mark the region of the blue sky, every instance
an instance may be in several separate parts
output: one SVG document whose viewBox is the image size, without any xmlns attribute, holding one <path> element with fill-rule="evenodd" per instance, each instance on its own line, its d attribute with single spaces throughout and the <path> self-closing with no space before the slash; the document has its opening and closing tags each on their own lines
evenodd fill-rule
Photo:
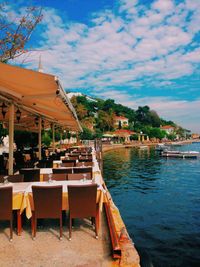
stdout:
<svg viewBox="0 0 200 267">
<path fill-rule="evenodd" d="M 195 132 L 200 132 L 200 0 L 194 0 L 74 0 L 56 1 L 50 0 L 31 0 L 32 4 L 43 6 L 44 19 L 32 36 L 29 47 L 35 50 L 24 58 L 19 58 L 16 63 L 21 64 L 28 68 L 37 69 L 39 54 L 42 58 L 44 72 L 55 74 L 59 77 L 64 88 L 69 91 L 80 92 L 93 96 L 103 98 L 112 98 L 118 103 L 137 109 L 138 106 L 149 105 L 151 109 L 156 110 L 160 116 L 166 119 L 170 119 L 182 126 Z M 8 9 L 11 14 L 17 15 L 21 13 L 27 1 L 15 1 L 15 7 L 11 3 Z"/>
</svg>

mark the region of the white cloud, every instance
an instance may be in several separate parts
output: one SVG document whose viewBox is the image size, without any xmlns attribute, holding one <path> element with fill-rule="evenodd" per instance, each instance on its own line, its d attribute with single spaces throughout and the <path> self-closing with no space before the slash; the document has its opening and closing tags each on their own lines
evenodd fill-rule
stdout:
<svg viewBox="0 0 200 267">
<path fill-rule="evenodd" d="M 168 13 L 172 11 L 174 7 L 173 2 L 172 0 L 159 0 L 157 1 L 152 4 L 152 8 L 153 8 L 159 11 L 160 12 Z"/>
<path fill-rule="evenodd" d="M 100 13 L 93 14 L 91 24 L 87 24 L 72 22 L 67 20 L 63 20 L 55 9 L 45 9 L 44 19 L 42 23 L 42 40 L 38 48 L 41 52 L 45 71 L 60 76 L 62 83 L 66 89 L 82 90 L 86 89 L 90 89 L 93 95 L 108 92 L 107 97 L 111 92 L 115 98 L 130 104 L 132 103 L 130 96 L 134 94 L 140 88 L 145 91 L 145 84 L 150 84 L 155 87 L 151 90 L 170 87 L 174 88 L 174 95 L 177 87 L 175 83 L 177 79 L 189 76 L 197 72 L 200 64 L 200 49 L 197 48 L 200 42 L 195 39 L 196 35 L 200 30 L 200 1 L 192 0 L 187 0 L 177 3 L 171 0 L 157 0 L 149 7 L 141 5 L 139 0 L 119 0 L 117 13 L 111 10 L 106 10 Z M 29 66 L 35 68 L 38 63 L 38 53 L 34 53 L 32 62 L 29 62 Z M 129 87 L 133 92 L 118 91 L 124 87 Z M 125 100 L 127 95 L 128 94 L 129 100 Z"/>
<path fill-rule="evenodd" d="M 42 45 L 46 66 L 47 71 L 52 72 L 56 63 L 56 67 L 62 77 L 64 76 L 64 86 L 67 88 L 73 87 L 75 88 L 87 85 L 94 88 L 113 85 L 118 86 L 122 86 L 127 82 L 135 83 L 133 81 L 144 76 L 154 77 L 157 72 L 158 77 L 169 81 L 192 73 L 194 67 L 191 63 L 199 62 L 199 57 L 195 57 L 195 53 L 189 52 L 185 52 L 181 49 L 191 43 L 193 36 L 182 27 L 161 23 L 167 15 L 156 12 L 155 9 L 162 11 L 171 10 L 173 6 L 171 1 L 157 1 L 152 5 L 152 9 L 148 9 L 142 18 L 137 12 L 134 20 L 127 21 L 123 17 L 117 16 L 109 11 L 100 14 L 93 18 L 94 25 L 90 26 L 78 23 L 65 23 L 52 8 L 45 11 L 45 18 L 43 22 L 47 29 L 42 34 L 45 39 Z M 124 11 L 129 12 L 129 8 L 134 8 L 138 11 L 138 1 L 121 1 L 120 11 Z M 176 19 L 180 15 L 182 21 L 183 11 L 179 6 L 179 14 L 177 10 Z M 187 12 L 184 15 L 186 19 Z M 87 76 L 87 80 L 83 79 Z"/>
</svg>

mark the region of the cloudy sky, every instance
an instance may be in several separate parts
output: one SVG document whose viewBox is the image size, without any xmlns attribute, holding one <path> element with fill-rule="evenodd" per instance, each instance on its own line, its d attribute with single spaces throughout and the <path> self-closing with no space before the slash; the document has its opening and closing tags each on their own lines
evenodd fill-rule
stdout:
<svg viewBox="0 0 200 267">
<path fill-rule="evenodd" d="M 200 132 L 200 0 L 194 0 L 67 0 L 63 1 L 45 0 L 31 0 L 32 4 L 43 6 L 44 19 L 34 33 L 28 46 L 37 51 L 27 57 L 24 64 L 29 68 L 37 69 L 39 55 L 41 54 L 44 72 L 55 74 L 59 77 L 64 88 L 69 91 L 80 92 L 97 97 L 114 99 L 118 103 L 137 109 L 138 106 L 149 105 L 151 109 L 156 110 L 160 116 L 166 119 L 170 119 L 182 126 L 195 132 Z M 27 1 L 19 0 L 9 6 L 8 11 L 12 13 L 19 13 Z M 23 62 L 21 57 L 17 64 Z"/>
</svg>

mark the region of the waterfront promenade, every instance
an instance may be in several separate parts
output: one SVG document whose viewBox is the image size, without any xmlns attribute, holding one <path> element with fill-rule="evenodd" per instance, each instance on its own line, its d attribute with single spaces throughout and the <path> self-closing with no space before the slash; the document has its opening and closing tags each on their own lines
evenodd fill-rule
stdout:
<svg viewBox="0 0 200 267">
<path fill-rule="evenodd" d="M 131 148 L 145 146 L 154 147 L 161 142 L 145 142 L 133 141 L 133 142 L 125 144 L 103 144 L 102 150 L 104 151 L 102 152 L 106 152 L 108 151 L 117 149 L 122 148 Z M 190 139 L 192 140 L 186 140 L 174 142 L 172 141 L 163 142 L 166 144 L 171 145 L 182 145 L 189 144 L 197 142 L 200 142 L 200 139 Z"/>
</svg>

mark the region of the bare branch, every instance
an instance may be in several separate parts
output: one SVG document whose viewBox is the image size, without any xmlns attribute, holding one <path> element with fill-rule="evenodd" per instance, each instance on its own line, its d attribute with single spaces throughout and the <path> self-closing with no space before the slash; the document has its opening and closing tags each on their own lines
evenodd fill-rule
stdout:
<svg viewBox="0 0 200 267">
<path fill-rule="evenodd" d="M 26 44 L 29 40 L 33 32 L 37 25 L 42 19 L 42 8 L 34 7 L 29 7 L 26 9 L 26 13 L 19 19 L 13 22 L 10 22 L 8 18 L 3 14 L 3 5 L 0 5 L 0 57 L 0 61 L 5 62 L 6 62 L 10 59 L 13 59 L 20 56 L 27 51 L 24 50 Z"/>
</svg>

